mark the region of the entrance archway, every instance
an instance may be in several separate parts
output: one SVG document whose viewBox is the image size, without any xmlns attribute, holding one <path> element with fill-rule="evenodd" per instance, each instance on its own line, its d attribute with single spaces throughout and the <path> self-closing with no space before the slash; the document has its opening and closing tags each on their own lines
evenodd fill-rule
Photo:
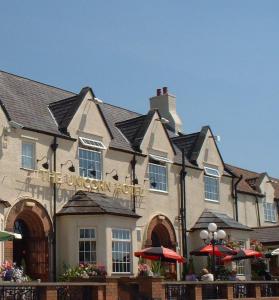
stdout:
<svg viewBox="0 0 279 300">
<path fill-rule="evenodd" d="M 175 232 L 172 224 L 170 220 L 166 217 L 162 215 L 158 215 L 153 218 L 150 222 L 147 231 L 147 238 L 145 244 L 146 247 L 157 246 L 163 246 L 175 250 L 177 243 Z"/>
<path fill-rule="evenodd" d="M 45 281 L 49 279 L 49 254 L 50 250 L 49 241 L 49 237 L 52 232 L 52 225 L 47 212 L 41 204 L 33 200 L 21 200 L 14 206 L 11 209 L 8 216 L 6 226 L 6 230 L 10 231 L 14 231 L 22 234 L 22 239 L 9 242 L 6 243 L 5 248 L 5 254 L 9 259 L 25 268 L 26 273 L 33 279 L 40 279 Z"/>
</svg>

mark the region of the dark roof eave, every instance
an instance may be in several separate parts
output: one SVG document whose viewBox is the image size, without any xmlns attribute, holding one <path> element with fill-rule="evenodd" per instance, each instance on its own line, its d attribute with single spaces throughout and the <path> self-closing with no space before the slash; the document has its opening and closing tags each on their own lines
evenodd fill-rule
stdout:
<svg viewBox="0 0 279 300">
<path fill-rule="evenodd" d="M 80 212 L 75 212 L 69 213 L 65 212 L 61 212 L 56 214 L 57 217 L 61 216 L 74 215 L 110 215 L 126 217 L 138 219 L 142 217 L 139 215 L 135 215 L 125 214 L 109 212 L 86 212 L 88 213 Z"/>
<path fill-rule="evenodd" d="M 262 194 L 261 194 L 254 192 L 256 193 L 250 192 L 245 191 L 237 190 L 238 193 L 246 194 L 256 196 L 261 198 L 266 197 Z"/>
<path fill-rule="evenodd" d="M 60 134 L 51 133 L 43 130 L 36 129 L 28 127 L 25 127 L 25 126 L 21 129 L 31 131 L 47 135 L 55 137 L 57 137 L 68 140 L 74 141 L 78 140 L 76 138 L 68 137 L 64 135 Z"/>
<path fill-rule="evenodd" d="M 222 229 L 231 230 L 229 229 L 244 231 L 253 231 L 253 229 L 251 228 L 242 228 L 234 227 L 222 226 Z M 191 232 L 199 230 L 207 229 L 207 227 L 203 227 L 201 228 L 191 228 L 190 231 Z"/>
</svg>

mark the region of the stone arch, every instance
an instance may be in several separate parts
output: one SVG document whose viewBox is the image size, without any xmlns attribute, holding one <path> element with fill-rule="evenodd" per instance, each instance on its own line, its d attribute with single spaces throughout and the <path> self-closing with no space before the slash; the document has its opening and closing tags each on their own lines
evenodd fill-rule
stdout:
<svg viewBox="0 0 279 300">
<path fill-rule="evenodd" d="M 5 258 L 23 266 L 22 264 L 26 265 L 26 272 L 31 278 L 36 279 L 48 280 L 50 273 L 49 267 L 50 265 L 50 253 L 51 253 L 49 241 L 53 231 L 52 227 L 52 223 L 47 211 L 40 203 L 32 199 L 21 199 L 11 208 L 7 216 L 5 229 L 8 231 L 14 231 L 14 229 L 19 229 L 24 227 L 24 233 L 22 239 L 5 242 Z M 15 225 L 21 224 L 21 227 L 14 228 Z"/>
<path fill-rule="evenodd" d="M 52 223 L 47 211 L 40 203 L 34 200 L 23 199 L 18 202 L 10 209 L 6 222 L 6 231 L 13 231 L 14 224 L 15 220 L 19 217 L 23 217 L 33 230 L 34 231 L 37 226 L 40 234 L 44 233 L 46 237 L 47 236 L 52 233 Z"/>
<path fill-rule="evenodd" d="M 147 231 L 146 238 L 145 247 L 149 247 L 154 246 L 154 238 L 158 239 L 160 244 L 163 246 L 173 249 L 175 249 L 177 245 L 177 241 L 175 231 L 173 226 L 170 220 L 165 216 L 160 214 L 152 218 L 148 226 Z"/>
</svg>

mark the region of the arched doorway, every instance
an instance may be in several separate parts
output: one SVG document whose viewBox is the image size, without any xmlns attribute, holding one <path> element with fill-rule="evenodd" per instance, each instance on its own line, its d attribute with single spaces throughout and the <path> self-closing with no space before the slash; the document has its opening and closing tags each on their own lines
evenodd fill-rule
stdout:
<svg viewBox="0 0 279 300">
<path fill-rule="evenodd" d="M 5 246 L 5 256 L 10 253 L 10 259 L 20 265 L 25 268 L 26 273 L 33 279 L 40 279 L 45 281 L 49 279 L 49 255 L 50 249 L 49 240 L 49 236 L 52 232 L 52 227 L 50 219 L 47 212 L 43 206 L 37 202 L 32 200 L 21 200 L 11 209 L 7 219 L 6 230 L 13 231 L 22 234 L 22 239 L 9 242 Z M 6 254 L 6 249 L 8 250 Z"/>
<path fill-rule="evenodd" d="M 145 247 L 156 247 L 163 246 L 171 249 L 176 250 L 177 243 L 176 236 L 173 226 L 171 222 L 167 217 L 162 215 L 158 215 L 153 218 L 150 222 L 147 231 L 147 238 L 145 243 Z M 162 263 L 163 267 L 165 270 L 165 277 L 172 279 L 176 279 L 177 277 L 176 264 Z"/>
<path fill-rule="evenodd" d="M 146 247 L 155 246 L 163 246 L 172 249 L 176 249 L 177 242 L 175 232 L 172 224 L 170 220 L 166 217 L 162 215 L 158 215 L 153 218 L 150 222 L 147 231 L 147 238 L 145 244 Z"/>
</svg>

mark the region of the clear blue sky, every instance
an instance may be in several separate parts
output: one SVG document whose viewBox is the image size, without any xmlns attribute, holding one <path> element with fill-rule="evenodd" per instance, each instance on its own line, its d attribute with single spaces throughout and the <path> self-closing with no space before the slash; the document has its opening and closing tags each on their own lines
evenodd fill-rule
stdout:
<svg viewBox="0 0 279 300">
<path fill-rule="evenodd" d="M 77 92 L 84 86 L 91 86 L 98 97 L 110 103 L 143 113 L 149 110 L 149 97 L 154 95 L 157 87 L 168 86 L 171 93 L 177 95 L 177 107 L 184 124 L 184 130 L 189 133 L 200 130 L 201 126 L 209 124 L 215 134 L 221 136 L 220 149 L 225 161 L 242 167 L 261 172 L 266 171 L 271 175 L 279 177 L 279 127 L 278 122 L 279 100 L 279 1 L 236 0 L 232 1 L 216 0 L 189 0 L 172 1 L 162 0 L 140 1 L 123 0 L 114 1 L 50 0 L 44 1 L 32 0 L 0 1 L 0 69 Z"/>
</svg>

